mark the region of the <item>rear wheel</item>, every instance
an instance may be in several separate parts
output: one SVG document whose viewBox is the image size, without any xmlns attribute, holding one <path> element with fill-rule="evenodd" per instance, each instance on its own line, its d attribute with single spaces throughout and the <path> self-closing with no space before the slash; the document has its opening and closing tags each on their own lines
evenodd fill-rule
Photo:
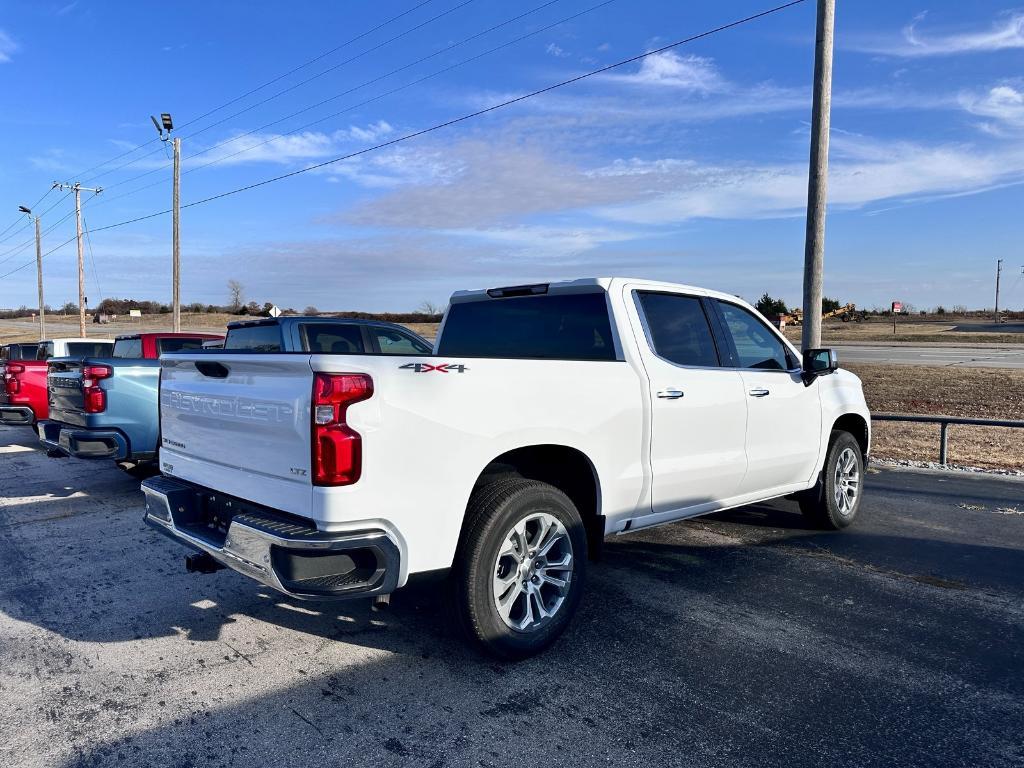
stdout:
<svg viewBox="0 0 1024 768">
<path fill-rule="evenodd" d="M 799 503 L 802 514 L 817 528 L 835 530 L 845 528 L 853 523 L 858 513 L 863 489 L 864 467 L 863 456 L 858 442 L 849 432 L 832 431 L 824 467 L 814 487 L 800 494 Z"/>
<path fill-rule="evenodd" d="M 548 484 L 516 477 L 496 481 L 477 490 L 470 501 L 466 527 L 453 573 L 456 608 L 465 630 L 489 653 L 503 659 L 521 659 L 540 652 L 556 640 L 566 628 L 576 610 L 582 593 L 587 547 L 584 526 L 578 511 L 566 495 Z"/>
</svg>

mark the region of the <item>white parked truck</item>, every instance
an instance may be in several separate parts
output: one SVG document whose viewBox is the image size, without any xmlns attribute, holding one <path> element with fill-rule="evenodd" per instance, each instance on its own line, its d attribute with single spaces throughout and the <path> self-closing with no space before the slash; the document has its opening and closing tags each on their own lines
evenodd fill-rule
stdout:
<svg viewBox="0 0 1024 768">
<path fill-rule="evenodd" d="M 586 567 L 606 536 L 792 494 L 806 517 L 821 528 L 844 529 L 857 516 L 870 437 L 870 418 L 858 377 L 839 368 L 832 350 L 808 350 L 802 355 L 749 305 L 733 296 L 699 288 L 634 279 L 608 278 L 459 292 L 451 300 L 431 356 L 209 350 L 162 357 L 160 475 L 144 482 L 147 522 L 197 551 L 188 562 L 198 571 L 228 566 L 294 598 L 386 596 L 420 573 L 446 571 L 458 614 L 471 636 L 496 656 L 519 659 L 545 648 L 565 629 L 579 603 Z"/>
</svg>

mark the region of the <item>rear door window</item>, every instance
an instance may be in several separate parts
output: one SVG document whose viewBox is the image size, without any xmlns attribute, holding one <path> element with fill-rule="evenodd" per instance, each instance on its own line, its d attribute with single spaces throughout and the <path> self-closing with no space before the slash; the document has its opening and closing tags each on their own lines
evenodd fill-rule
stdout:
<svg viewBox="0 0 1024 768">
<path fill-rule="evenodd" d="M 54 351 L 54 346 L 52 342 L 47 342 L 40 345 L 37 350 L 36 359 L 41 360 L 47 360 L 53 357 Z"/>
<path fill-rule="evenodd" d="M 616 355 L 605 293 L 601 292 L 541 295 L 491 299 L 452 304 L 447 314 L 437 353 L 443 356 L 461 356 L 586 360 L 616 360 Z"/>
<path fill-rule="evenodd" d="M 137 359 L 143 357 L 143 347 L 141 338 L 127 338 L 115 340 L 111 356 L 114 358 L 124 358 Z"/>
<path fill-rule="evenodd" d="M 361 326 L 352 324 L 334 323 L 310 323 L 302 326 L 302 335 L 306 351 L 313 353 L 340 354 L 364 354 L 364 347 Z"/>
<path fill-rule="evenodd" d="M 637 292 L 645 319 L 650 342 L 657 355 L 677 365 L 702 367 L 718 367 L 720 363 L 709 321 L 699 298 L 677 294 L 650 292 Z"/>
<path fill-rule="evenodd" d="M 228 330 L 223 348 L 230 350 L 244 350 L 256 352 L 282 352 L 282 337 L 280 325 L 273 323 L 231 328 Z"/>
<path fill-rule="evenodd" d="M 396 355 L 418 355 L 429 354 L 433 351 L 430 346 L 415 338 L 396 329 L 375 327 L 370 330 L 374 335 L 381 353 Z"/>
<path fill-rule="evenodd" d="M 192 338 L 183 337 L 179 338 L 163 338 L 157 340 L 157 348 L 158 354 L 191 350 L 201 349 L 204 341 L 202 338 Z"/>
</svg>

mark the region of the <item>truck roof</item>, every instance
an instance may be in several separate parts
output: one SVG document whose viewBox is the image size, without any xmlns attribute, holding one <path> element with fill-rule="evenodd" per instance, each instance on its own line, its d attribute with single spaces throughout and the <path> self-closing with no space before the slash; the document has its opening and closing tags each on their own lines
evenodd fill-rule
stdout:
<svg viewBox="0 0 1024 768">
<path fill-rule="evenodd" d="M 148 338 L 162 339 L 165 338 L 191 338 L 214 339 L 219 339 L 223 338 L 223 334 L 218 334 L 203 332 L 137 332 L 139 333 L 125 334 L 116 336 L 114 340 L 122 340 Z"/>
<path fill-rule="evenodd" d="M 66 343 L 83 342 L 106 343 L 114 344 L 114 339 L 109 339 L 86 337 L 59 337 L 57 338 L 51 338 L 38 342 L 40 345 L 48 343 Z"/>
<path fill-rule="evenodd" d="M 736 301 L 738 296 L 695 286 L 640 278 L 618 277 L 591 277 L 571 280 L 457 291 L 451 296 L 450 303 L 457 303 L 484 300 L 490 298 L 508 298 L 518 296 L 564 293 L 583 293 L 597 290 L 612 291 L 617 286 L 632 284 L 652 290 L 668 290 L 679 291 Z"/>
<path fill-rule="evenodd" d="M 274 325 L 289 322 L 314 323 L 318 322 L 333 323 L 343 323 L 357 325 L 392 327 L 408 331 L 405 327 L 393 322 L 378 320 L 325 315 L 310 316 L 300 315 L 290 315 L 277 318 L 261 318 L 252 320 L 234 321 L 227 324 L 227 329 L 265 325 Z"/>
</svg>

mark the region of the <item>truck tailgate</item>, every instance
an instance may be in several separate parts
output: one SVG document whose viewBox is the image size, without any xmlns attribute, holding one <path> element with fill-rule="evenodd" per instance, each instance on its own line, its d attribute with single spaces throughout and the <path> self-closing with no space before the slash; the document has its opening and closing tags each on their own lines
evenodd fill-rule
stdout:
<svg viewBox="0 0 1024 768">
<path fill-rule="evenodd" d="M 185 353 L 161 358 L 160 408 L 161 424 L 160 463 L 163 472 L 233 495 L 297 514 L 308 515 L 312 491 L 310 476 L 310 404 L 313 380 L 309 354 L 233 354 Z"/>
<path fill-rule="evenodd" d="M 82 361 L 75 359 L 67 360 L 52 360 L 49 364 L 47 383 L 49 408 L 49 419 L 80 426 L 85 425 L 84 402 L 81 384 Z"/>
</svg>

